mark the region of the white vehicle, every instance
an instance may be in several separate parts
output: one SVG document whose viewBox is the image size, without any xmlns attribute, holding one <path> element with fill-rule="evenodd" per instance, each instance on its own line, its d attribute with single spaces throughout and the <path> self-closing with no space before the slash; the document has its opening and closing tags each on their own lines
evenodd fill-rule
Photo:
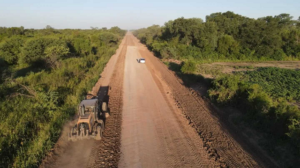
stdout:
<svg viewBox="0 0 300 168">
<path fill-rule="evenodd" d="M 141 63 L 145 63 L 145 59 L 143 58 L 141 58 L 137 60 L 139 61 L 137 62 Z"/>
</svg>

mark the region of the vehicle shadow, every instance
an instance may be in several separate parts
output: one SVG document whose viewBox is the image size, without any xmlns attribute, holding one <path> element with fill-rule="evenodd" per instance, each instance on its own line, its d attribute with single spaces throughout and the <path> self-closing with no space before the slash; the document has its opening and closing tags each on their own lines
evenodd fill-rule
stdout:
<svg viewBox="0 0 300 168">
<path fill-rule="evenodd" d="M 100 86 L 100 88 L 97 94 L 97 96 L 99 103 L 99 110 L 100 108 L 102 113 L 104 113 L 103 112 L 107 114 L 103 114 L 101 116 L 99 112 L 98 117 L 99 118 L 103 119 L 104 123 L 105 123 L 107 116 L 109 116 L 110 114 L 110 109 L 108 105 L 109 103 L 109 98 L 110 98 L 108 94 L 110 89 L 112 89 L 108 86 Z M 106 104 L 106 107 L 103 107 L 103 102 L 107 103 Z M 105 111 L 102 110 L 103 108 L 107 108 L 107 110 Z"/>
</svg>

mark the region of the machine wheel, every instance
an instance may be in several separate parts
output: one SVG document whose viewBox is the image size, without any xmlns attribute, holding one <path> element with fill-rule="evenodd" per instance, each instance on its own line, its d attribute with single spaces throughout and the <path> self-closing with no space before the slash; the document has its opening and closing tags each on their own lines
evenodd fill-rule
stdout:
<svg viewBox="0 0 300 168">
<path fill-rule="evenodd" d="M 103 128 L 102 130 L 101 126 L 97 126 L 97 133 L 95 137 L 96 140 L 101 140 L 103 136 Z"/>
<path fill-rule="evenodd" d="M 107 104 L 108 103 L 104 102 L 102 104 L 102 111 L 105 112 L 107 111 Z"/>
<path fill-rule="evenodd" d="M 90 138 L 89 134 L 89 130 L 87 129 L 86 131 L 85 138 L 89 139 Z"/>
<path fill-rule="evenodd" d="M 71 141 L 76 141 L 77 139 L 77 135 L 78 135 L 76 131 L 77 128 L 73 127 L 74 128 L 71 128 L 70 132 L 68 134 L 68 140 Z"/>
<path fill-rule="evenodd" d="M 108 118 L 110 116 L 109 112 L 105 112 L 105 118 Z"/>
<path fill-rule="evenodd" d="M 68 134 L 68 141 L 72 141 L 72 128 L 71 130 Z"/>
<path fill-rule="evenodd" d="M 102 129 L 103 131 L 105 127 L 104 122 L 103 120 L 99 120 L 98 123 L 99 125 Z"/>
</svg>

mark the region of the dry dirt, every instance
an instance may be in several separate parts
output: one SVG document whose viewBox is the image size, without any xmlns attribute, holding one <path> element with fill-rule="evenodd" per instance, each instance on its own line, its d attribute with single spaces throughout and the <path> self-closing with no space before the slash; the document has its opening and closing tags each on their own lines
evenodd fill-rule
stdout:
<svg viewBox="0 0 300 168">
<path fill-rule="evenodd" d="M 289 69 L 299 70 L 300 68 L 300 61 L 267 61 L 265 62 L 223 62 L 207 63 L 198 65 L 197 70 L 196 72 L 206 78 L 215 78 L 220 75 L 223 74 L 231 74 L 236 72 L 245 71 L 252 71 L 262 67 L 276 67 L 280 68 Z M 166 60 L 166 62 L 179 63 L 181 62 L 177 60 Z"/>
<path fill-rule="evenodd" d="M 232 66 L 245 66 L 262 67 L 276 67 L 290 69 L 300 69 L 300 61 L 267 61 L 265 62 L 239 62 L 235 63 L 227 62 L 216 62 L 211 64 L 211 65 L 215 65 Z"/>
</svg>

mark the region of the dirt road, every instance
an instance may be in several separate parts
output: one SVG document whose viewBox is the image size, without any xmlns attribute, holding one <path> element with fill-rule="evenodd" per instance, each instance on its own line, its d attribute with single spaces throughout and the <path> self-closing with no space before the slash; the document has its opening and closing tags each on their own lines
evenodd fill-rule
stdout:
<svg viewBox="0 0 300 168">
<path fill-rule="evenodd" d="M 106 125 L 103 139 L 99 141 L 92 140 L 88 141 L 78 141 L 74 143 L 69 143 L 62 140 L 64 148 L 62 152 L 57 153 L 54 160 L 45 167 L 262 167 L 262 164 L 242 146 L 232 137 L 227 127 L 222 124 L 218 118 L 213 115 L 213 112 L 205 102 L 182 84 L 173 72 L 172 72 L 130 33 L 127 33 L 120 46 L 115 59 L 110 60 L 106 73 L 102 74 L 103 78 L 98 81 L 92 92 L 97 92 L 101 83 L 109 84 L 111 88 L 109 92 L 109 103 L 111 115 L 105 122 Z M 146 58 L 146 64 L 139 64 L 136 60 L 141 57 Z M 107 81 L 102 81 L 106 78 L 111 80 Z"/>
<path fill-rule="evenodd" d="M 200 137 L 196 135 L 196 132 L 191 129 L 186 129 L 179 120 L 173 110 L 167 102 L 159 89 L 146 65 L 137 63 L 137 59 L 141 57 L 137 46 L 128 46 L 126 55 L 123 93 L 123 101 L 121 141 L 121 159 L 119 163 L 119 167 L 204 167 L 212 167 L 215 163 L 209 159 L 207 154 L 203 148 Z"/>
</svg>

